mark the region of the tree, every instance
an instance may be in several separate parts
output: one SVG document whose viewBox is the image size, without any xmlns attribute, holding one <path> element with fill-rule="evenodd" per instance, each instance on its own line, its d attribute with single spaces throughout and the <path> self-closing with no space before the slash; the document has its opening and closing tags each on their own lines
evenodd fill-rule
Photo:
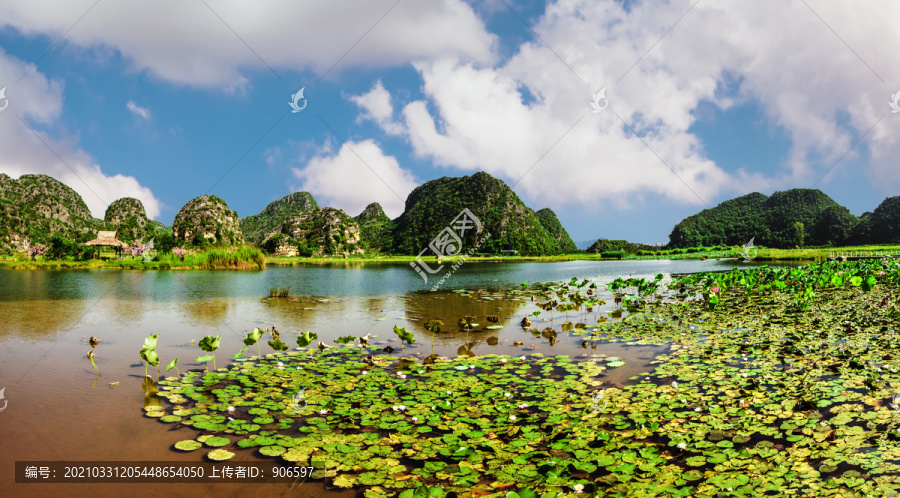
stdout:
<svg viewBox="0 0 900 498">
<path fill-rule="evenodd" d="M 798 221 L 793 224 L 793 228 L 796 244 L 796 245 L 803 248 L 805 235 L 804 228 L 804 224 Z"/>
</svg>

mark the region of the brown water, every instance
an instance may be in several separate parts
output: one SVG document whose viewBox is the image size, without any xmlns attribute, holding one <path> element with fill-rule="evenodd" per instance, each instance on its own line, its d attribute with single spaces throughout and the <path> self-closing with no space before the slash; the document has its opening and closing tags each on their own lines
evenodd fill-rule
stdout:
<svg viewBox="0 0 900 498">
<path fill-rule="evenodd" d="M 0 271 L 0 389 L 5 388 L 6 407 L 0 414 L 0 497 L 41 496 L 125 496 L 136 491 L 142 496 L 317 496 L 338 497 L 362 496 L 358 491 L 328 491 L 321 482 L 308 481 L 292 489 L 286 484 L 15 484 L 13 472 L 16 461 L 149 461 L 198 462 L 203 460 L 204 450 L 185 453 L 173 449 L 174 442 L 197 437 L 196 429 L 175 428 L 143 415 L 144 393 L 141 386 L 145 368 L 138 355 L 145 336 L 160 333 L 157 349 L 163 367 L 176 356 L 181 372 L 202 367 L 195 359 L 205 353 L 190 342 L 206 335 L 223 335 L 216 363 L 222 368 L 241 347 L 245 331 L 276 325 L 284 342 L 292 346 L 301 331 L 314 330 L 329 345 L 339 336 L 372 334 L 371 342 L 400 349 L 392 328 L 397 324 L 415 333 L 416 343 L 406 348 L 405 355 L 422 358 L 432 353 L 432 334 L 422 327 L 429 318 L 442 319 L 450 328 L 460 316 L 474 316 L 485 327 L 485 315 L 498 315 L 502 330 L 443 333 L 433 339 L 434 353 L 455 358 L 468 341 L 474 354 L 520 355 L 535 352 L 584 358 L 588 353 L 622 357 L 627 365 L 608 370 L 607 381 L 628 382 L 627 378 L 652 369 L 649 362 L 666 348 L 606 343 L 583 350 L 580 339 L 561 332 L 554 346 L 518 326 L 522 317 L 536 309 L 528 298 L 515 298 L 486 289 L 471 296 L 447 291 L 383 295 L 347 292 L 329 297 L 304 296 L 300 300 L 268 299 L 258 286 L 249 290 L 233 283 L 265 277 L 264 288 L 279 278 L 302 277 L 302 267 L 270 273 L 260 272 L 197 273 L 105 271 L 83 272 Z M 250 449 L 236 448 L 234 462 L 245 460 L 277 462 Z M 104 341 L 94 350 L 100 378 L 84 355 L 91 349 L 86 339 L 93 335 Z M 558 332 L 563 321 L 557 312 L 553 326 Z M 551 323 L 535 320 L 533 326 L 542 329 Z M 342 278 L 340 270 L 333 270 L 332 278 Z M 570 312 L 571 322 L 582 321 Z M 585 323 L 597 323 L 595 314 Z M 262 343 L 263 354 L 272 350 Z"/>
</svg>

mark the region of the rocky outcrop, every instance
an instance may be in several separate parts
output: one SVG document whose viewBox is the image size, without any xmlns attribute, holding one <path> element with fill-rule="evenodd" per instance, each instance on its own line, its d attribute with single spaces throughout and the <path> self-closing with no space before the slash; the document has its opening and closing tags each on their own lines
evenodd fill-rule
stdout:
<svg viewBox="0 0 900 498">
<path fill-rule="evenodd" d="M 221 199 L 214 195 L 204 195 L 193 199 L 183 206 L 175 217 L 172 229 L 176 241 L 189 244 L 198 245 L 205 243 L 230 245 L 241 244 L 244 240 L 236 212 L 228 208 L 227 204 Z"/>
<path fill-rule="evenodd" d="M 129 197 L 125 197 L 112 202 L 108 207 L 105 213 L 104 220 L 104 230 L 116 230 L 118 240 L 128 243 L 138 240 L 142 240 L 153 227 L 148 219 L 144 208 L 141 202 L 137 199 Z"/>
<path fill-rule="evenodd" d="M 245 217 L 240 220 L 241 231 L 248 242 L 259 245 L 264 243 L 271 237 L 280 232 L 282 226 L 287 217 L 298 212 L 314 210 L 320 208 L 312 195 L 307 192 L 294 192 L 269 204 L 258 214 Z"/>
<path fill-rule="evenodd" d="M 26 240 L 32 243 L 47 243 L 53 235 L 59 234 L 71 240 L 81 241 L 88 240 L 99 227 L 98 221 L 94 219 L 80 195 L 68 186 L 46 175 L 23 175 L 15 180 L 5 174 L 0 174 L 0 251 L 7 252 L 23 249 Z"/>
<path fill-rule="evenodd" d="M 346 255 L 364 253 L 364 249 L 360 247 L 361 233 L 358 223 L 342 211 L 334 208 L 326 208 L 300 212 L 287 217 L 280 232 L 290 239 L 290 243 L 296 245 L 300 254 L 306 252 L 316 256 L 325 255 Z M 279 245 L 283 246 L 286 242 L 279 240 Z"/>
</svg>

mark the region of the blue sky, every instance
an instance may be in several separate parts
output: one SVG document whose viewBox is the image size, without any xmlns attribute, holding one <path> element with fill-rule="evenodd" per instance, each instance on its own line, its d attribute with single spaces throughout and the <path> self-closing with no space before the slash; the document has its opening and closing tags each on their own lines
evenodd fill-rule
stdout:
<svg viewBox="0 0 900 498">
<path fill-rule="evenodd" d="M 79 191 L 97 218 L 116 197 L 141 198 L 150 216 L 168 225 L 185 202 L 206 192 L 220 196 L 243 218 L 292 191 L 307 190 L 321 203 L 357 215 L 368 202 L 380 202 L 392 218 L 400 214 L 408 192 L 428 180 L 485 171 L 509 184 L 530 208 L 553 208 L 575 241 L 618 237 L 639 242 L 666 242 L 671 228 L 683 218 L 733 197 L 757 191 L 767 194 L 795 187 L 817 187 L 858 215 L 900 191 L 897 136 L 900 120 L 889 103 L 900 86 L 900 71 L 894 63 L 900 34 L 891 24 L 900 7 L 886 1 L 857 6 L 831 1 L 723 6 L 715 3 L 570 0 L 557 2 L 482 0 L 327 2 L 147 2 L 111 3 L 90 1 L 23 3 L 0 7 L 0 87 L 6 87 L 7 108 L 0 112 L 0 171 L 15 177 L 28 173 L 47 173 Z M 291 114 L 290 96 L 303 87 L 307 108 Z M 590 101 L 604 87 L 608 106 L 594 113 Z"/>
</svg>

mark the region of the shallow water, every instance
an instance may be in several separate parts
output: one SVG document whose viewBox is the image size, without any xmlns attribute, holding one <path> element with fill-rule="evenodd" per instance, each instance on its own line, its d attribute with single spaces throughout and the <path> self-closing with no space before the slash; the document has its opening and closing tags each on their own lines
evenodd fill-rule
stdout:
<svg viewBox="0 0 900 498">
<path fill-rule="evenodd" d="M 197 437 L 196 429 L 174 429 L 142 415 L 144 366 L 138 355 L 144 337 L 158 332 L 161 369 L 177 356 L 181 372 L 204 367 L 195 360 L 204 353 L 190 342 L 206 335 L 222 335 L 216 366 L 226 366 L 248 330 L 277 326 L 284 342 L 294 347 L 297 334 L 310 329 L 329 345 L 339 336 L 372 334 L 371 342 L 401 350 L 392 329 L 396 324 L 413 332 L 417 342 L 404 350 L 405 355 L 420 359 L 432 353 L 432 336 L 422 325 L 430 318 L 442 319 L 453 331 L 440 334 L 433 341 L 433 353 L 454 357 L 464 352 L 467 340 L 474 354 L 520 355 L 534 353 L 580 357 L 591 354 L 622 357 L 626 365 L 608 370 L 606 380 L 622 383 L 641 372 L 652 370 L 649 362 L 666 347 L 603 343 L 584 350 L 581 339 L 559 331 L 565 319 L 555 312 L 553 322 L 533 319 L 533 328 L 554 327 L 560 334 L 554 346 L 518 326 L 522 317 L 536 309 L 527 296 L 514 298 L 499 292 L 525 281 L 568 281 L 572 276 L 607 282 L 618 276 L 651 276 L 657 273 L 728 269 L 736 262 L 654 261 L 534 263 L 467 263 L 436 293 L 406 264 L 345 264 L 273 268 L 257 272 L 211 271 L 124 271 L 118 270 L 0 271 L 0 389 L 5 388 L 6 409 L 0 412 L 0 496 L 119 496 L 135 490 L 150 496 L 217 495 L 355 496 L 359 493 L 326 491 L 321 483 L 307 482 L 291 490 L 286 484 L 82 484 L 15 485 L 13 471 L 16 460 L 110 461 L 201 461 L 204 451 L 183 453 L 171 448 L 176 441 Z M 462 332 L 454 326 L 459 316 L 475 316 L 483 328 L 486 315 L 498 315 L 502 330 Z M 86 340 L 93 335 L 104 341 L 94 350 L 100 378 L 84 355 L 91 349 Z M 276 463 L 252 450 L 238 449 L 232 462 L 250 459 Z M 269 287 L 290 287 L 293 299 L 267 299 Z M 571 322 L 596 323 L 596 313 L 586 320 L 569 313 Z M 451 289 L 484 290 L 474 295 L 455 293 Z M 272 352 L 264 338 L 260 347 L 264 354 Z M 614 308 L 611 298 L 602 311 Z M 244 356 L 255 355 L 255 345 Z"/>
</svg>

